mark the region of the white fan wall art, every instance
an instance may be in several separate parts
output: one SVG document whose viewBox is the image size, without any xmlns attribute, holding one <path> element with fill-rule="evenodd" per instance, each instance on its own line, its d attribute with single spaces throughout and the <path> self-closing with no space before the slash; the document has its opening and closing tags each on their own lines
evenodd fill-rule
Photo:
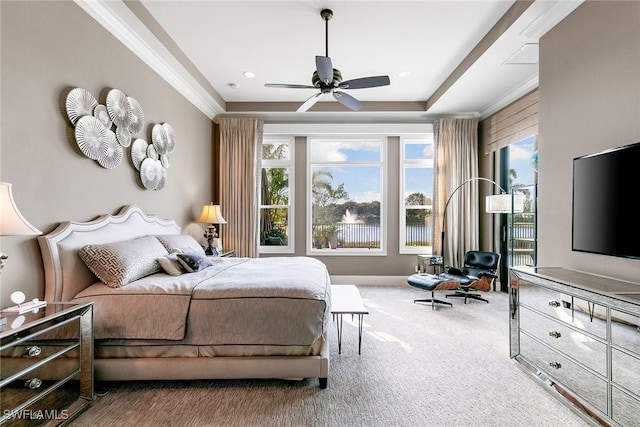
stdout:
<svg viewBox="0 0 640 427">
<path fill-rule="evenodd" d="M 131 147 L 131 159 L 134 167 L 140 174 L 142 186 L 150 190 L 160 190 L 165 186 L 167 170 L 171 163 L 170 155 L 175 149 L 175 138 L 172 126 L 168 123 L 154 124 L 150 131 L 151 137 L 150 145 L 145 139 L 135 136 L 143 131 L 145 123 L 144 113 L 139 101 L 118 89 L 109 90 L 104 104 L 100 104 L 96 98 L 88 90 L 81 88 L 74 88 L 66 95 L 66 111 L 70 122 L 74 127 L 74 135 L 80 151 L 87 157 L 95 161 L 104 168 L 113 169 L 121 164 L 127 148 Z"/>
</svg>

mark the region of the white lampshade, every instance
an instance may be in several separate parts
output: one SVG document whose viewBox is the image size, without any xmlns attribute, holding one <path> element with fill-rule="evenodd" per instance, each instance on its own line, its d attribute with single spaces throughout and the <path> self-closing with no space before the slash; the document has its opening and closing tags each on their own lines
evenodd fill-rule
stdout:
<svg viewBox="0 0 640 427">
<path fill-rule="evenodd" d="M 22 215 L 17 207 L 12 194 L 12 184 L 8 183 L 0 182 L 0 236 L 33 235 L 38 235 L 43 233 L 27 221 Z"/>
<path fill-rule="evenodd" d="M 522 194 L 501 194 L 497 195 L 492 195 L 486 196 L 486 205 L 485 209 L 487 213 L 519 213 L 524 211 L 524 198 Z"/>
<path fill-rule="evenodd" d="M 196 221 L 201 223 L 218 224 L 226 224 L 226 220 L 222 216 L 220 207 L 219 205 L 215 205 L 211 204 L 203 206 L 201 213 L 199 217 Z"/>
</svg>

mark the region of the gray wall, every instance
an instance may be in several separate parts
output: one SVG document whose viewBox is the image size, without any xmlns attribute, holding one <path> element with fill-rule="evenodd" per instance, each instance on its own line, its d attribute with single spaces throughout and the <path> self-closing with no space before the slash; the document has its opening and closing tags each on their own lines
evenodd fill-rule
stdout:
<svg viewBox="0 0 640 427">
<path fill-rule="evenodd" d="M 163 218 L 175 218 L 186 231 L 202 240 L 203 226 L 193 223 L 194 218 L 211 197 L 211 145 L 213 130 L 212 122 L 72 1 L 13 2 L 1 0 L 1 107 L 0 180 L 12 183 L 17 205 L 28 220 L 45 233 L 51 231 L 62 220 L 87 221 L 101 214 L 114 214 L 124 205 L 134 204 Z M 160 191 L 144 190 L 127 150 L 124 162 L 113 170 L 105 169 L 79 152 L 64 105 L 66 92 L 73 87 L 86 88 L 104 104 L 108 89 L 117 88 L 138 100 L 144 111 L 146 123 L 141 136 L 149 141 L 152 124 L 167 122 L 173 126 L 178 146 L 171 158 L 166 186 Z M 43 296 L 43 273 L 40 252 L 35 237 L 16 236 L 0 238 L 0 249 L 10 255 L 1 274 L 0 307 L 11 305 L 8 297 L 13 290 L 23 290 L 29 299 Z"/>
<path fill-rule="evenodd" d="M 572 159 L 576 157 L 640 141 L 640 2 L 598 2 L 586 1 L 540 40 L 539 192 L 539 266 L 563 266 L 640 283 L 640 261 L 571 251 Z M 636 201 L 635 195 L 629 195 L 631 203 Z"/>
</svg>

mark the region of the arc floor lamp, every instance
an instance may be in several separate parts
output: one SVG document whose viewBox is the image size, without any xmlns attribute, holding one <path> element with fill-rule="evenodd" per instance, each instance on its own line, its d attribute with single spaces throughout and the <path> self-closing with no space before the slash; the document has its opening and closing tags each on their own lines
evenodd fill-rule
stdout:
<svg viewBox="0 0 640 427">
<path fill-rule="evenodd" d="M 486 195 L 485 212 L 495 214 L 510 214 L 524 212 L 524 198 L 522 194 L 510 194 L 494 181 L 490 179 L 482 177 L 473 177 L 466 180 L 456 187 L 450 195 L 446 202 L 443 212 L 442 226 L 441 231 L 441 252 L 444 264 L 445 235 L 446 219 L 447 209 L 453 197 L 457 191 L 467 184 L 478 181 L 485 181 L 491 183 L 500 190 L 500 194 Z M 506 237 L 506 233 L 503 229 L 502 238 Z"/>
</svg>

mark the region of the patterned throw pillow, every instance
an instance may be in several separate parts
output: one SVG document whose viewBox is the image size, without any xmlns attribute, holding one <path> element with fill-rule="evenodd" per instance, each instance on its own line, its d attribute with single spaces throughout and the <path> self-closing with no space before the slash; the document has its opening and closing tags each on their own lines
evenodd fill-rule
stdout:
<svg viewBox="0 0 640 427">
<path fill-rule="evenodd" d="M 179 261 L 187 272 L 191 273 L 195 272 L 200 271 L 211 266 L 213 266 L 213 262 L 206 257 L 196 253 L 192 252 L 187 252 L 183 253 L 178 253 L 177 256 Z"/>
<path fill-rule="evenodd" d="M 78 253 L 79 256 L 93 273 L 103 282 L 107 285 L 114 288 L 123 286 L 135 280 L 161 271 L 160 265 L 156 259 L 165 256 L 169 253 L 161 243 L 153 236 L 146 236 L 135 239 L 107 244 L 93 245 L 84 246 Z"/>
</svg>

